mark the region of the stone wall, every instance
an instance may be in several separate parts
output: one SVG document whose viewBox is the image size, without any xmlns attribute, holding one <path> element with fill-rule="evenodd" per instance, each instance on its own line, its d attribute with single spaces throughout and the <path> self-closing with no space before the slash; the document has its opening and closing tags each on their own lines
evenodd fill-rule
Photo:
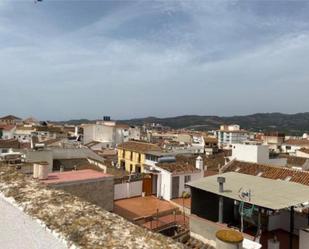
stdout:
<svg viewBox="0 0 309 249">
<path fill-rule="evenodd" d="M 108 211 L 113 211 L 114 191 L 114 185 L 112 177 L 107 177 L 103 179 L 84 181 L 79 181 L 77 182 L 63 183 L 49 186 L 57 189 L 61 189 L 83 199 L 103 208 Z"/>
</svg>

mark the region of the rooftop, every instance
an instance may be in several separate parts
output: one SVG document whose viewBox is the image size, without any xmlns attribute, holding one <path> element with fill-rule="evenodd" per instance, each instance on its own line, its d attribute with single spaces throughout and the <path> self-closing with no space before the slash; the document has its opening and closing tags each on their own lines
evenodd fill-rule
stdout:
<svg viewBox="0 0 309 249">
<path fill-rule="evenodd" d="M 251 163 L 240 161 L 235 160 L 231 162 L 222 168 L 224 172 L 236 172 L 255 176 L 259 175 L 261 177 L 276 180 L 278 179 L 283 180 L 288 180 L 292 182 L 303 184 L 309 186 L 309 171 L 304 171 L 296 170 L 285 167 L 273 166 L 254 163 Z"/>
<path fill-rule="evenodd" d="M 15 128 L 17 126 L 13 125 L 0 125 L 0 129 L 1 129 L 5 131 L 9 131 Z"/>
<path fill-rule="evenodd" d="M 305 185 L 284 181 L 268 179 L 261 177 L 232 172 L 207 177 L 188 183 L 189 186 L 196 188 L 235 200 L 242 201 L 239 191 L 242 189 L 251 191 L 251 199 L 246 202 L 262 207 L 274 210 L 281 210 L 292 206 L 296 206 L 309 201 L 309 187 Z M 219 192 L 219 185 L 217 181 L 218 176 L 225 177 L 224 192 Z"/>
<path fill-rule="evenodd" d="M 176 162 L 158 163 L 157 162 L 156 166 L 161 168 L 172 173 L 180 173 L 184 172 L 188 173 L 195 172 L 199 172 L 200 170 L 196 168 L 194 164 L 189 164 L 191 163 L 180 161 Z"/>
<path fill-rule="evenodd" d="M 303 146 L 309 146 L 309 139 L 289 139 L 285 141 L 284 144 L 290 145 Z"/>
<path fill-rule="evenodd" d="M 108 177 L 112 177 L 113 176 L 109 174 L 105 174 L 94 170 L 88 169 L 84 169 L 86 170 L 71 171 L 61 172 L 57 172 L 48 174 L 48 179 L 41 181 L 44 183 L 48 185 L 53 185 L 71 182 L 79 182 L 93 180 L 97 180 L 104 179 Z"/>
<path fill-rule="evenodd" d="M 21 148 L 21 145 L 18 140 L 12 139 L 8 139 L 10 140 L 0 140 L 0 148 L 9 148 L 16 149 Z"/>
<path fill-rule="evenodd" d="M 161 248 L 172 249 L 182 248 L 182 246 L 171 239 L 168 238 L 137 226 L 127 221 L 116 214 L 110 213 L 101 208 L 63 191 L 52 189 L 48 189 L 43 186 L 37 181 L 33 181 L 31 178 L 19 173 L 14 169 L 0 165 L 0 192 L 9 198 L 10 197 L 15 201 L 26 214 L 39 221 L 52 231 L 57 233 L 66 240 L 69 245 L 75 245 L 82 249 L 105 248 L 123 248 L 124 244 L 129 249 L 157 249 Z"/>
<path fill-rule="evenodd" d="M 309 154 L 309 149 L 307 148 L 302 148 L 298 151 L 308 154 Z"/>
<path fill-rule="evenodd" d="M 0 120 L 21 120 L 21 118 L 11 115 L 6 115 L 8 116 L 1 117 Z"/>
<path fill-rule="evenodd" d="M 149 151 L 161 151 L 161 149 L 158 145 L 144 142 L 133 141 L 130 141 L 123 143 L 119 145 L 118 146 L 119 149 L 123 149 L 127 150 L 132 151 L 143 153 L 145 153 Z"/>
</svg>

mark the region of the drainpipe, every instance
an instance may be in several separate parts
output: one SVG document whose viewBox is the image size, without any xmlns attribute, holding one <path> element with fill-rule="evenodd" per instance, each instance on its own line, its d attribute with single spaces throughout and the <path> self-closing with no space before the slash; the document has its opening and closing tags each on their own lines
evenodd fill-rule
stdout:
<svg viewBox="0 0 309 249">
<path fill-rule="evenodd" d="M 293 249 L 293 244 L 294 228 L 294 207 L 293 205 L 290 209 L 290 228 L 289 243 L 289 249 Z"/>
<path fill-rule="evenodd" d="M 224 202 L 223 196 L 219 196 L 219 208 L 218 221 L 219 223 L 223 223 L 223 200 Z M 224 191 L 224 187 L 225 177 L 219 177 L 218 176 L 217 181 L 219 184 L 219 193 L 223 193 Z"/>
</svg>

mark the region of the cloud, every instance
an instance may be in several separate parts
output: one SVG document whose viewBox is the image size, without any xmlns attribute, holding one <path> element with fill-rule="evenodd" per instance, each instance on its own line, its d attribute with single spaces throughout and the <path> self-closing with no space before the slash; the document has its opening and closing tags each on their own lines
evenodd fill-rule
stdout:
<svg viewBox="0 0 309 249">
<path fill-rule="evenodd" d="M 110 3 L 90 2 L 86 6 L 79 2 L 74 2 L 74 9 L 69 9 L 67 4 L 52 1 L 38 5 L 21 2 L 12 13 L 12 5 L 1 8 L 0 31 L 0 53 L 1 83 L 0 104 L 6 106 L 5 113 L 10 112 L 23 116 L 33 115 L 43 119 L 96 118 L 106 114 L 119 118 L 154 115 L 164 116 L 182 114 L 208 114 L 227 115 L 269 111 L 295 112 L 306 111 L 304 107 L 309 105 L 305 94 L 308 89 L 306 63 L 309 59 L 308 17 L 302 14 L 309 6 L 276 1 L 277 5 L 269 5 L 265 2 L 248 4 L 243 1 L 157 1 L 153 2 L 141 1 L 114 5 Z M 301 10 L 300 16 L 291 16 L 295 10 Z M 291 97 L 291 92 L 297 92 L 297 96 Z"/>
</svg>

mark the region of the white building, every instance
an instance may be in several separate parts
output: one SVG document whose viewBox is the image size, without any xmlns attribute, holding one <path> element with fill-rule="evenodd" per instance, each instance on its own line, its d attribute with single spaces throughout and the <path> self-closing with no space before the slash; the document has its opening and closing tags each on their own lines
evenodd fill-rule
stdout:
<svg viewBox="0 0 309 249">
<path fill-rule="evenodd" d="M 297 151 L 303 148 L 308 149 L 309 149 L 309 139 L 287 139 L 282 146 L 282 152 L 285 153 L 289 153 L 291 155 L 296 155 L 296 151 Z"/>
<path fill-rule="evenodd" d="M 269 149 L 267 145 L 251 144 L 234 144 L 232 148 L 232 156 L 229 158 L 232 160 L 236 159 L 235 160 L 253 163 L 264 164 L 275 165 L 280 166 L 284 166 L 288 163 L 286 158 L 278 158 L 270 159 L 269 156 Z"/>
<path fill-rule="evenodd" d="M 2 125 L 0 128 L 2 132 L 2 136 L 1 139 L 13 139 L 14 137 L 14 133 L 16 129 L 16 126 L 14 125 Z"/>
<path fill-rule="evenodd" d="M 113 148 L 122 143 L 133 139 L 138 141 L 140 138 L 140 129 L 137 127 L 129 126 L 125 124 L 117 124 L 116 122 L 107 120 L 109 121 L 99 121 L 95 124 L 88 124 L 83 126 L 84 133 L 83 136 L 83 143 L 86 144 L 90 143 L 94 141 L 102 143 L 102 148 Z"/>
<path fill-rule="evenodd" d="M 26 125 L 22 126 L 17 126 L 17 127 L 13 134 L 13 137 L 19 141 L 19 142 L 24 143 L 26 142 L 29 143 L 31 142 L 31 139 L 36 130 L 35 128 L 30 126 L 25 126 Z"/>
<path fill-rule="evenodd" d="M 244 130 L 241 130 L 239 125 L 221 125 L 219 130 L 216 131 L 216 136 L 218 140 L 218 144 L 219 148 L 229 149 L 231 148 L 233 144 L 243 143 L 249 139 L 249 132 Z"/>
<path fill-rule="evenodd" d="M 181 197 L 184 192 L 190 193 L 190 188 L 186 186 L 187 183 L 201 178 L 204 176 L 203 161 L 201 157 L 196 158 L 196 165 L 191 165 L 185 162 L 164 162 L 164 160 L 160 163 L 147 162 L 151 164 L 144 167 L 145 171 L 152 174 L 153 184 L 153 193 L 157 195 L 157 197 L 161 197 L 166 200 L 170 200 L 172 199 Z"/>
</svg>

